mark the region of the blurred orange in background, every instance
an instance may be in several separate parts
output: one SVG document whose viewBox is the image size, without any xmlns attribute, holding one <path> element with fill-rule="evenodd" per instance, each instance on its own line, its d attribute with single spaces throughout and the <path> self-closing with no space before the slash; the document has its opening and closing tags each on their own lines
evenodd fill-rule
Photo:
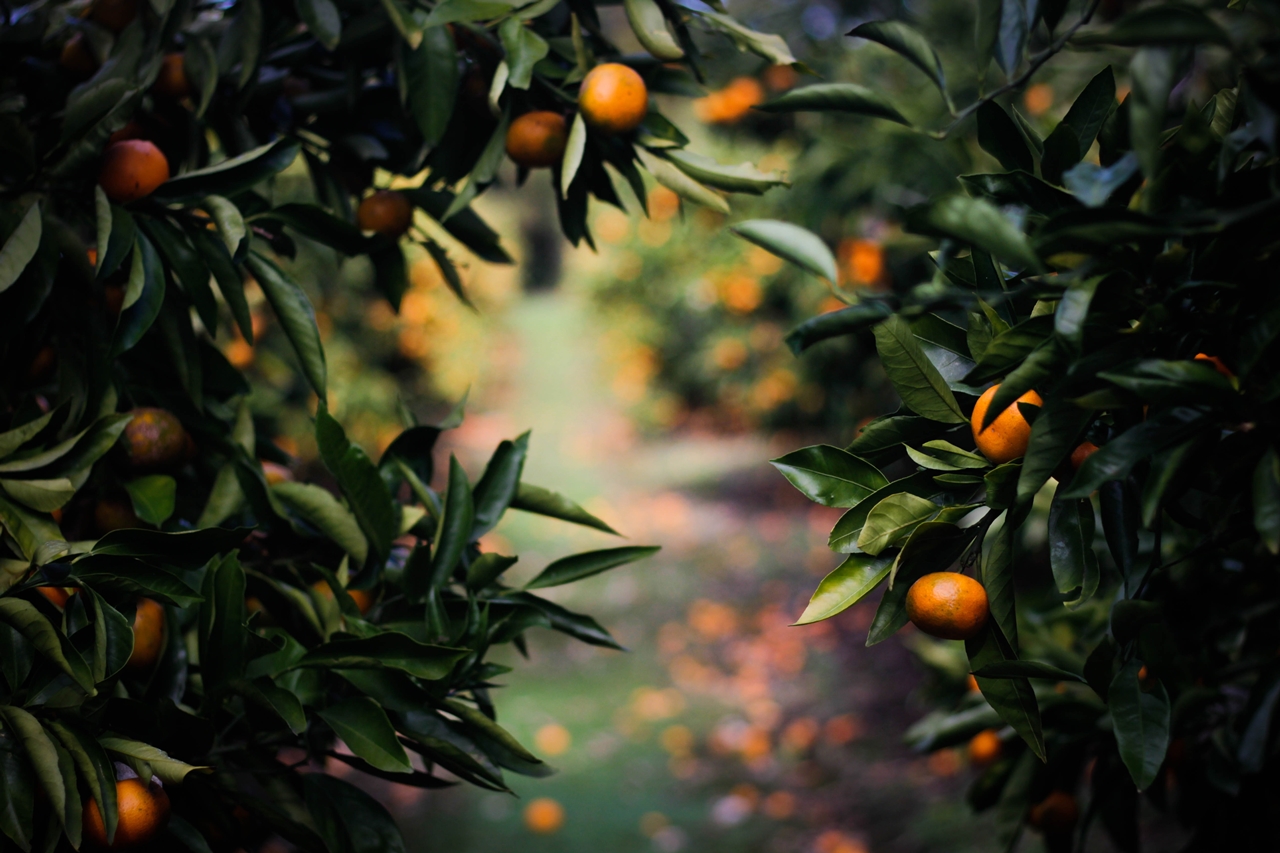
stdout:
<svg viewBox="0 0 1280 853">
<path fill-rule="evenodd" d="M 1045 115 L 1052 108 L 1055 98 L 1053 90 L 1050 85 L 1043 83 L 1037 83 L 1028 87 L 1024 94 L 1023 101 L 1028 113 L 1035 118 Z"/>
<path fill-rule="evenodd" d="M 751 77 L 737 77 L 725 87 L 693 102 L 695 113 L 702 121 L 713 124 L 729 124 L 737 122 L 753 107 L 764 101 L 764 91 L 759 81 Z"/>
</svg>

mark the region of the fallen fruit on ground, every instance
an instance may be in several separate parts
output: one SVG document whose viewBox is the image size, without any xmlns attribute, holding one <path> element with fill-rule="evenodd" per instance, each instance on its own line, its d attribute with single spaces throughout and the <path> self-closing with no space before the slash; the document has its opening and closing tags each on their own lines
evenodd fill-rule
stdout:
<svg viewBox="0 0 1280 853">
<path fill-rule="evenodd" d="M 911 586 L 906 597 L 906 609 L 910 621 L 923 632 L 939 638 L 963 640 L 975 636 L 986 623 L 988 616 L 988 599 L 985 589 L 978 581 L 957 572 L 937 572 L 924 575 Z"/>
</svg>

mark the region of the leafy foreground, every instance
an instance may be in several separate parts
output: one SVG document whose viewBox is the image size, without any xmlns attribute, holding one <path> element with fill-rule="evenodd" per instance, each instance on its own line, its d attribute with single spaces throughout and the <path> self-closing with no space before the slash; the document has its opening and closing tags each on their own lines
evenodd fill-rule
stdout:
<svg viewBox="0 0 1280 853">
<path fill-rule="evenodd" d="M 1063 4 L 1043 4 L 1029 20 L 1013 3 L 980 22 L 977 68 L 995 61 L 1009 79 L 963 109 L 953 110 L 936 54 L 919 31 L 899 20 L 864 24 L 851 33 L 895 51 L 926 72 L 947 100 L 946 126 L 924 132 L 942 138 L 968 132 L 1002 169 L 958 177 L 961 191 L 902 212 L 908 230 L 938 239 L 932 280 L 887 296 L 871 296 L 808 322 L 791 337 L 797 351 L 830 337 L 871 334 L 902 408 L 867 424 L 847 448 L 818 445 L 774 460 L 791 482 L 816 503 L 848 509 L 830 533 L 830 548 L 848 556 L 820 585 L 800 622 L 831 618 L 882 586 L 884 591 L 866 643 L 876 644 L 907 624 L 907 590 L 926 573 L 971 568 L 986 590 L 990 618 L 964 645 L 919 644 L 935 667 L 975 675 L 977 692 L 924 718 L 911 737 L 922 750 L 955 746 L 991 729 L 997 737 L 970 746 L 988 767 L 969 792 L 974 809 L 996 808 L 1003 843 L 1013 847 L 1027 825 L 1042 832 L 1050 850 L 1086 849 L 1088 833 L 1099 822 L 1119 850 L 1139 850 L 1139 799 L 1185 826 L 1190 850 L 1271 849 L 1280 843 L 1270 809 L 1280 780 L 1274 714 L 1280 687 L 1275 609 L 1280 606 L 1279 313 L 1271 252 L 1277 225 L 1277 6 L 1263 1 L 1210 12 L 1178 4 L 1149 6 L 1104 26 L 1094 21 L 1096 2 L 1069 16 Z M 1091 79 L 1052 133 L 1042 139 L 1001 97 L 1022 87 L 1066 47 L 1104 46 L 1115 67 L 1096 61 Z M 836 110 L 913 124 L 883 97 L 856 83 L 825 83 L 793 90 L 762 108 L 780 112 Z M 743 236 L 818 274 L 832 265 L 827 246 L 794 226 L 764 222 L 736 228 Z M 1009 407 L 1031 426 L 1016 459 L 996 465 L 975 450 L 974 434 Z M 970 423 L 977 396 L 998 385 L 983 423 Z M 1131 92 L 1117 104 L 1117 74 L 1126 67 Z M 1036 390 L 1043 405 L 1014 402 Z M 1047 548 L 1031 528 L 1047 524 Z"/>
<path fill-rule="evenodd" d="M 553 163 L 563 230 L 572 242 L 591 241 L 585 222 L 589 196 L 621 206 L 605 162 L 644 200 L 646 171 L 692 202 L 727 209 L 723 192 L 760 192 L 783 181 L 745 164 L 727 167 L 684 150 L 687 139 L 656 110 L 638 115 L 639 126 L 609 133 L 584 124 L 574 88 L 600 59 L 621 57 L 601 32 L 594 4 L 300 0 L 296 3 L 101 0 L 4 6 L 0 27 L 0 577 L 0 834 L 22 851 L 78 848 L 100 834 L 117 848 L 146 840 L 196 851 L 254 849 L 273 834 L 304 850 L 346 853 L 404 849 L 398 830 L 380 803 L 320 768 L 330 759 L 399 784 L 433 788 L 459 780 L 503 792 L 505 770 L 540 777 L 551 770 L 498 725 L 489 690 L 506 668 L 485 662 L 493 645 L 524 647 L 525 631 L 548 627 L 595 646 L 618 647 L 605 628 L 534 593 L 646 557 L 656 549 L 631 545 L 558 559 L 522 589 L 502 583 L 516 556 L 481 551 L 479 540 L 510 508 L 615 532 L 563 495 L 522 481 L 528 434 L 500 444 L 477 480 L 454 460 L 436 477 L 435 442 L 461 415 L 433 427 L 405 412 L 406 427 L 375 463 L 328 412 L 326 352 L 308 290 L 287 272 L 299 237 L 368 264 L 373 284 L 394 309 L 408 284 L 401 237 L 421 245 L 464 302 L 459 252 L 493 264 L 511 262 L 499 236 L 469 206 L 496 179 L 512 119 L 536 107 L 572 120 L 562 157 Z M 308 387 L 288 403 L 311 406 L 326 486 L 296 481 L 268 423 L 250 414 L 251 385 L 214 344 L 220 329 L 254 344 L 254 286 L 286 336 Z M 690 23 L 783 65 L 795 62 L 780 39 L 752 31 L 720 13 L 631 0 L 627 16 L 650 55 L 628 72 L 654 92 L 688 89 L 696 53 Z M 128 817 L 115 800 L 120 778 L 162 782 L 173 815 L 117 833 Z M 290 167 L 308 174 L 315 198 L 277 204 L 273 179 Z M 302 749 L 307 767 L 285 762 Z"/>
</svg>

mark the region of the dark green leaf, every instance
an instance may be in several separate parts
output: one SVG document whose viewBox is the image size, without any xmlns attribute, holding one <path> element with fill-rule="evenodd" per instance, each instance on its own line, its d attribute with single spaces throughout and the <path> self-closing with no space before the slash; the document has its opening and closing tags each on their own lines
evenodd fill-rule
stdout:
<svg viewBox="0 0 1280 853">
<path fill-rule="evenodd" d="M 179 607 L 188 607 L 202 600 L 201 594 L 176 575 L 163 569 L 154 567 L 135 559 L 124 557 L 93 555 L 76 561 L 73 565 L 72 577 L 96 590 L 150 598 Z M 128 644 L 132 647 L 131 634 Z"/>
<path fill-rule="evenodd" d="M 910 25 L 902 21 L 884 20 L 864 23 L 851 30 L 847 35 L 879 43 L 897 52 L 925 73 L 935 84 L 944 97 L 947 93 L 944 73 L 938 55 L 925 37 Z"/>
<path fill-rule="evenodd" d="M 875 301 L 864 301 L 859 303 L 814 317 L 800 324 L 787 335 L 786 342 L 793 353 L 798 355 L 813 345 L 827 339 L 847 335 L 871 327 L 890 314 L 893 310 L 886 303 Z"/>
<path fill-rule="evenodd" d="M 1052 665 L 1036 661 L 1020 660 L 1003 660 L 986 664 L 972 673 L 977 677 L 994 679 L 1027 678 L 1046 679 L 1056 681 L 1072 681 L 1085 684 L 1085 677 Z"/>
<path fill-rule="evenodd" d="M 307 237 L 330 247 L 348 256 L 355 256 L 369 251 L 374 242 L 364 236 L 356 225 L 339 218 L 315 205 L 299 203 L 288 203 L 272 208 L 260 217 L 279 221 Z"/>
<path fill-rule="evenodd" d="M 984 697 L 1006 723 L 1013 727 L 1042 761 L 1047 760 L 1038 704 L 1030 683 L 1025 677 L 1005 678 L 975 677 Z M 965 642 L 971 670 L 976 673 L 988 665 L 1017 659 L 1000 645 L 994 624 L 989 623 L 977 636 Z"/>
<path fill-rule="evenodd" d="M 950 195 L 926 205 L 922 205 L 909 210 L 906 219 L 908 229 L 916 233 L 953 238 L 986 251 L 1019 269 L 1040 269 L 1039 260 L 1021 231 L 995 207 L 987 201 L 960 195 Z"/>
<path fill-rule="evenodd" d="M 1186 44 L 1195 45 L 1207 43 L 1230 46 L 1231 42 L 1225 31 L 1200 9 L 1181 3 L 1165 3 L 1138 10 L 1126 16 L 1105 30 L 1080 32 L 1071 39 L 1077 44 L 1094 45 L 1104 44 L 1125 46 Z"/>
<path fill-rule="evenodd" d="M 111 351 L 114 357 L 130 349 L 138 343 L 159 314 L 165 298 L 166 281 L 161 260 L 152 243 L 144 234 L 138 232 L 134 246 L 132 267 L 121 314 L 115 330 Z"/>
<path fill-rule="evenodd" d="M 413 49 L 405 48 L 403 63 L 406 89 L 411 113 L 423 135 L 424 142 L 430 146 L 436 145 L 443 135 L 453 113 L 458 87 L 458 58 L 452 34 L 446 27 L 433 27 L 422 32 L 422 42 Z"/>
<path fill-rule="evenodd" d="M 475 487 L 473 495 L 475 511 L 474 523 L 471 538 L 478 538 L 497 524 L 517 494 L 519 483 L 527 453 L 529 433 L 525 432 L 514 441 L 505 440 L 501 442 L 490 459 L 483 474 Z"/>
<path fill-rule="evenodd" d="M 853 83 L 821 83 L 794 89 L 757 107 L 762 111 L 769 112 L 840 111 L 885 119 L 910 127 L 911 123 L 890 101 L 872 89 Z"/>
<path fill-rule="evenodd" d="M 945 381 L 934 366 L 925 356 L 908 323 L 899 316 L 892 316 L 874 328 L 877 347 L 884 368 L 904 404 L 919 415 L 944 423 L 964 423 L 968 421 Z"/>
<path fill-rule="evenodd" d="M 29 641 L 34 649 L 51 661 L 87 693 L 92 695 L 94 691 L 94 681 L 92 671 L 80 653 L 65 635 L 54 627 L 35 606 L 20 598 L 6 597 L 0 599 L 0 621 L 9 625 Z"/>
<path fill-rule="evenodd" d="M 22 745 L 43 791 L 46 796 L 54 814 L 64 826 L 67 822 L 67 805 L 66 786 L 61 770 L 57 748 L 37 718 L 21 708 L 5 705 L 0 707 L 0 717 L 6 728 Z"/>
<path fill-rule="evenodd" d="M 336 478 L 350 507 L 369 543 L 377 555 L 384 556 L 389 553 L 391 544 L 398 532 L 396 507 L 377 468 L 361 448 L 349 442 L 342 428 L 321 403 L 316 413 L 316 438 L 321 457 L 325 465 Z"/>
<path fill-rule="evenodd" d="M 396 773 L 410 773 L 413 769 L 405 752 L 398 740 L 394 729 L 382 708 L 370 698 L 356 695 L 317 712 L 324 721 L 329 724 L 354 754 L 378 769 Z"/>
<path fill-rule="evenodd" d="M 732 232 L 778 256 L 795 264 L 805 270 L 834 284 L 838 282 L 838 277 L 835 258 L 826 244 L 822 239 L 808 230 L 793 224 L 776 220 L 757 219 L 737 223 L 729 228 Z"/>
<path fill-rule="evenodd" d="M 817 622 L 837 615 L 858 602 L 878 586 L 889 574 L 894 561 L 890 556 L 875 557 L 865 554 L 851 554 L 834 570 L 821 581 L 806 608 L 795 624 L 802 625 Z"/>
<path fill-rule="evenodd" d="M 326 400 L 326 366 L 324 352 L 311 303 L 302 289 L 275 264 L 266 257 L 251 251 L 247 259 L 247 266 L 256 278 L 300 361 L 304 375 L 321 400 Z"/>
<path fill-rule="evenodd" d="M 1254 525 L 1266 547 L 1274 554 L 1280 553 L 1280 459 L 1274 447 L 1269 447 L 1258 463 L 1253 475 L 1253 487 L 1252 492 Z"/>
<path fill-rule="evenodd" d="M 297 0 L 297 12 L 307 28 L 325 48 L 332 51 L 337 47 L 341 36 L 341 20 L 339 12 L 332 0 Z"/>
<path fill-rule="evenodd" d="M 1135 464 L 1155 452 L 1181 442 L 1206 427 L 1205 415 L 1199 410 L 1185 406 L 1180 406 L 1159 413 L 1120 434 L 1090 456 L 1077 472 L 1063 497 L 1085 498 L 1104 483 L 1126 477 Z"/>
<path fill-rule="evenodd" d="M 509 557 L 494 553 L 483 553 L 468 566 L 467 585 L 471 590 L 480 590 L 494 582 L 504 572 L 518 561 L 518 557 Z"/>
<path fill-rule="evenodd" d="M 210 271 L 183 232 L 166 219 L 138 215 L 137 223 L 158 249 L 168 269 L 173 273 L 183 292 L 195 307 L 202 322 L 211 333 L 216 334 L 218 315 L 216 302 L 209 283 Z"/>
<path fill-rule="evenodd" d="M 843 553 L 854 553 L 859 549 L 856 544 L 870 512 L 884 498 L 901 493 L 907 493 L 920 497 L 925 497 L 938 491 L 930 473 L 926 470 L 892 482 L 873 493 L 842 515 L 831 531 L 828 544 L 832 550 Z"/>
<path fill-rule="evenodd" d="M 363 565 L 368 556 L 368 542 L 355 516 L 328 491 L 317 485 L 293 482 L 282 482 L 271 487 L 271 493 L 289 508 L 297 513 L 331 539 L 347 552 L 357 564 Z"/>
<path fill-rule="evenodd" d="M 287 168 L 298 155 L 300 148 L 296 140 L 285 137 L 276 141 L 204 168 L 171 179 L 154 192 L 150 198 L 165 204 L 198 202 L 207 196 L 215 194 L 230 197 L 250 188 Z"/>
<path fill-rule="evenodd" d="M 1093 547 L 1095 532 L 1094 509 L 1089 499 L 1060 498 L 1056 494 L 1050 508 L 1048 527 L 1050 563 L 1059 592 L 1068 597 L 1068 605 L 1078 605 L 1092 598 L 1097 589 L 1100 575 L 1097 557 Z"/>
<path fill-rule="evenodd" d="M 1018 647 L 1017 614 L 1014 579 L 1014 556 L 1016 536 L 1014 512 L 1006 511 L 1000 521 L 1000 527 L 993 532 L 989 532 L 984 539 L 981 569 L 981 582 L 987 594 L 991 618 L 990 623 L 994 624 L 1015 654 Z"/>
<path fill-rule="evenodd" d="M 18 278 L 35 256 L 41 242 L 42 230 L 42 220 L 40 206 L 38 201 L 30 206 L 15 230 L 9 235 L 0 251 L 0 293 L 6 291 Z"/>
<path fill-rule="evenodd" d="M 809 499 L 824 506 L 841 507 L 852 507 L 877 490 L 887 485 L 889 481 L 878 469 L 849 452 L 827 445 L 816 445 L 797 450 L 771 461 L 787 480 Z"/>
<path fill-rule="evenodd" d="M 333 776 L 322 773 L 313 773 L 303 776 L 307 808 L 314 824 L 331 853 L 405 853 L 405 844 L 394 820 L 383 805 L 362 790 Z"/>
<path fill-rule="evenodd" d="M 134 511 L 143 521 L 156 526 L 162 525 L 174 512 L 177 487 L 176 482 L 172 476 L 156 474 L 142 477 L 126 482 L 124 486 L 130 497 Z"/>
<path fill-rule="evenodd" d="M 521 482 L 510 505 L 511 508 L 546 516 L 589 527 L 608 533 L 619 535 L 613 528 L 564 496 L 544 488 L 527 483 Z"/>
<path fill-rule="evenodd" d="M 628 546 L 581 553 L 554 561 L 524 587 L 528 589 L 536 589 L 570 583 L 649 556 L 660 550 L 660 546 Z"/>
<path fill-rule="evenodd" d="M 229 682 L 242 676 L 244 670 L 246 641 L 245 574 L 235 553 L 212 561 L 206 571 L 202 592 L 204 599 L 199 608 L 199 646 L 202 680 L 205 691 L 212 692 Z"/>
<path fill-rule="evenodd" d="M 438 680 L 447 676 L 456 662 L 470 654 L 470 650 L 421 643 L 402 633 L 389 631 L 364 638 L 357 638 L 340 635 L 310 651 L 298 662 L 297 666 L 339 669 L 388 669 L 399 670 L 425 680 Z"/>
<path fill-rule="evenodd" d="M 993 101 L 987 101 L 980 106 L 976 114 L 979 146 L 999 162 L 1004 169 L 1011 172 L 1019 170 L 1028 173 L 1034 174 L 1035 168 L 1032 152 L 1017 126 L 1000 105 Z"/>
<path fill-rule="evenodd" d="M 1125 664 L 1112 680 L 1108 692 L 1108 703 L 1116 738 L 1118 751 L 1139 791 L 1147 789 L 1155 780 L 1164 761 L 1169 742 L 1171 709 L 1168 695 L 1162 683 L 1157 680 L 1154 687 L 1145 692 L 1139 679 L 1142 662 L 1135 659 Z"/>
<path fill-rule="evenodd" d="M 250 531 L 244 528 L 230 529 L 212 528 L 206 530 L 186 531 L 170 533 L 133 529 L 112 531 L 96 541 L 91 552 L 96 555 L 113 555 L 155 559 L 163 563 L 193 568 L 202 565 L 215 555 L 234 550 L 243 542 Z"/>
</svg>

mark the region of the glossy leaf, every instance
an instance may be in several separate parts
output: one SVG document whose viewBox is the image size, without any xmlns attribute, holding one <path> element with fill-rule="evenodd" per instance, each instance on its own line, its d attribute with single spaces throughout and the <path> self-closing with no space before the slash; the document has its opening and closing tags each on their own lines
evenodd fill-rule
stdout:
<svg viewBox="0 0 1280 853">
<path fill-rule="evenodd" d="M 794 89 L 756 108 L 766 112 L 845 112 L 885 119 L 908 127 L 912 124 L 888 99 L 871 89 L 855 83 L 820 83 Z"/>
<path fill-rule="evenodd" d="M 893 481 L 875 492 L 844 513 L 834 526 L 830 534 L 828 544 L 832 550 L 842 553 L 853 553 L 859 550 L 856 544 L 870 512 L 882 500 L 892 495 L 903 493 L 907 493 L 920 497 L 925 497 L 938 491 L 928 471 L 917 473 L 901 479 Z"/>
<path fill-rule="evenodd" d="M 664 156 L 690 177 L 708 186 L 727 191 L 759 195 L 776 186 L 790 186 L 789 181 L 775 173 L 763 173 L 749 162 L 734 166 L 723 165 L 713 159 L 681 149 L 671 149 L 664 152 Z"/>
<path fill-rule="evenodd" d="M 1048 526 L 1050 564 L 1059 592 L 1068 597 L 1067 605 L 1078 605 L 1092 598 L 1099 585 L 1100 573 L 1097 557 L 1093 547 L 1095 532 L 1094 509 L 1089 499 L 1061 498 L 1056 496 L 1050 507 Z"/>
<path fill-rule="evenodd" d="M 878 586 L 889 574 L 893 561 L 889 556 L 877 557 L 866 554 L 851 554 L 834 570 L 821 581 L 795 625 L 809 624 L 833 617 L 857 603 Z"/>
<path fill-rule="evenodd" d="M 326 398 L 326 362 L 312 305 L 303 290 L 274 263 L 256 252 L 250 252 L 246 262 L 271 306 L 298 358 L 304 375 L 322 401 Z"/>
<path fill-rule="evenodd" d="M 360 565 L 367 559 L 369 547 L 368 542 L 355 516 L 328 491 L 317 485 L 293 482 L 285 482 L 272 485 L 271 492 L 283 503 L 301 516 L 340 546 Z"/>
<path fill-rule="evenodd" d="M 863 38 L 883 45 L 900 54 L 926 74 L 935 84 L 941 93 L 946 96 L 945 76 L 938 55 L 926 38 L 917 30 L 903 21 L 885 20 L 864 23 L 854 28 L 847 35 L 858 38 Z"/>
<path fill-rule="evenodd" d="M 966 423 L 968 419 L 960 408 L 946 382 L 923 353 L 907 322 L 900 317 L 893 316 L 874 328 L 877 347 L 884 368 L 900 397 L 911 410 L 922 416 L 944 423 Z"/>
<path fill-rule="evenodd" d="M 810 231 L 794 224 L 776 220 L 758 220 L 741 222 L 729 227 L 732 232 L 807 271 L 834 284 L 838 281 L 838 276 L 835 258 L 824 241 Z"/>
<path fill-rule="evenodd" d="M 625 0 L 624 7 L 628 21 L 634 34 L 644 49 L 657 59 L 664 61 L 675 61 L 683 58 L 684 52 L 669 31 L 661 9 L 654 0 Z"/>
<path fill-rule="evenodd" d="M 370 698 L 362 696 L 354 696 L 318 711 L 317 715 L 329 724 L 353 753 L 379 769 L 396 773 L 410 773 L 413 769 L 391 723 L 380 706 Z"/>
<path fill-rule="evenodd" d="M 316 413 L 316 436 L 321 458 L 326 466 L 337 479 L 350 508 L 373 551 L 379 555 L 386 555 L 397 532 L 396 507 L 376 467 L 362 449 L 349 441 L 341 427 L 322 403 Z"/>
<path fill-rule="evenodd" d="M 905 492 L 886 497 L 875 505 L 869 513 L 857 540 L 858 547 L 867 554 L 878 555 L 887 548 L 907 538 L 916 526 L 938 512 L 938 506 L 929 500 Z"/>
<path fill-rule="evenodd" d="M 528 450 L 529 432 L 525 432 L 514 441 L 503 440 L 495 450 L 473 492 L 475 511 L 472 538 L 478 538 L 498 523 L 516 495 Z"/>
<path fill-rule="evenodd" d="M 907 211 L 907 227 L 913 232 L 953 238 L 986 251 L 1019 269 L 1040 269 L 1040 263 L 1023 233 L 1016 227 L 995 207 L 985 200 L 958 195 L 952 195 Z"/>
<path fill-rule="evenodd" d="M 1280 553 L 1280 459 L 1274 447 L 1270 447 L 1259 461 L 1253 475 L 1252 492 L 1254 525 L 1266 547 L 1274 554 Z"/>
<path fill-rule="evenodd" d="M 134 511 L 143 521 L 156 526 L 162 525 L 174 513 L 177 488 L 176 482 L 172 476 L 156 474 L 142 477 L 126 482 L 124 486 L 130 497 Z"/>
<path fill-rule="evenodd" d="M 960 529 L 952 523 L 941 521 L 925 521 L 916 527 L 895 559 L 890 571 L 890 584 L 883 596 L 871 623 L 866 642 L 868 647 L 883 641 L 894 634 L 907 623 L 906 598 L 911 586 L 925 574 L 948 569 L 968 548 L 973 540 L 974 532 Z"/>
<path fill-rule="evenodd" d="M 1162 683 L 1157 680 L 1152 688 L 1144 691 L 1138 675 L 1143 663 L 1135 659 L 1125 664 L 1112 680 L 1108 690 L 1108 707 L 1110 711 L 1119 753 L 1135 784 L 1140 791 L 1147 789 L 1155 780 L 1164 761 L 1170 738 L 1171 709 L 1169 697 Z"/>
<path fill-rule="evenodd" d="M 7 730 L 13 734 L 26 752 L 33 770 L 54 814 L 63 825 L 67 823 L 67 808 L 66 785 L 62 774 L 56 746 L 37 718 L 24 709 L 8 705 L 0 705 L 0 718 L 4 723 Z"/>
<path fill-rule="evenodd" d="M 410 111 L 427 145 L 436 145 L 443 136 L 453 114 L 459 81 L 458 56 L 452 35 L 447 28 L 439 27 L 417 32 L 420 43 L 412 43 L 404 50 L 403 69 Z"/>
<path fill-rule="evenodd" d="M 163 750 L 139 741 L 110 736 L 99 737 L 99 743 L 107 752 L 130 759 L 135 759 L 147 762 L 154 773 L 163 783 L 177 785 L 182 783 L 187 775 L 193 772 L 211 773 L 212 767 L 192 765 L 172 758 Z"/>
<path fill-rule="evenodd" d="M 314 825 L 323 838 L 326 846 L 334 853 L 405 853 L 405 844 L 397 825 L 384 806 L 368 794 L 347 782 L 330 775 L 320 773 L 303 776 L 307 810 Z"/>
<path fill-rule="evenodd" d="M 546 516 L 589 527 L 611 534 L 621 535 L 609 525 L 564 496 L 550 490 L 521 481 L 510 505 L 511 508 Z"/>
<path fill-rule="evenodd" d="M 615 548 L 597 550 L 559 559 L 551 563 L 537 576 L 525 585 L 525 589 L 536 589 L 560 585 L 576 581 L 650 556 L 660 550 L 660 546 L 627 546 Z"/>
<path fill-rule="evenodd" d="M 399 670 L 425 680 L 438 680 L 447 676 L 455 663 L 470 654 L 470 650 L 421 643 L 402 633 L 389 631 L 367 637 L 359 638 L 340 635 L 306 653 L 295 666 L 343 669 L 388 669 Z"/>
<path fill-rule="evenodd" d="M 849 452 L 827 445 L 816 445 L 798 450 L 770 461 L 787 480 L 809 499 L 824 506 L 841 507 L 852 507 L 877 490 L 887 485 L 889 481 L 878 469 Z"/>
<path fill-rule="evenodd" d="M 40 205 L 37 201 L 29 207 L 26 213 L 13 232 L 8 236 L 0 250 L 0 294 L 5 291 L 14 284 L 30 262 L 34 258 L 39 247 L 43 231 Z"/>
<path fill-rule="evenodd" d="M 1035 169 L 1032 152 L 1018 127 L 999 104 L 993 101 L 987 101 L 980 106 L 976 113 L 979 145 L 989 154 L 996 158 L 1004 169 L 1011 172 L 1017 170 L 1034 174 Z"/>
<path fill-rule="evenodd" d="M 817 316 L 803 322 L 789 333 L 786 338 L 786 343 L 793 353 L 798 355 L 815 344 L 827 339 L 848 335 L 873 326 L 889 315 L 892 309 L 886 303 L 874 301 L 864 301 L 851 306 Z"/>
<path fill-rule="evenodd" d="M 1205 427 L 1204 414 L 1198 410 L 1184 405 L 1157 414 L 1120 434 L 1086 459 L 1071 482 L 1064 496 L 1077 498 L 1086 497 L 1104 483 L 1127 476 L 1134 465 L 1154 452 L 1181 442 Z"/>
<path fill-rule="evenodd" d="M 239 192 L 250 188 L 287 168 L 296 158 L 300 150 L 298 141 L 288 138 L 280 139 L 207 167 L 172 178 L 152 194 L 152 198 L 162 203 L 194 203 L 214 194 L 230 197 Z"/>
<path fill-rule="evenodd" d="M 6 623 L 28 640 L 36 651 L 47 658 L 87 693 L 92 695 L 94 691 L 94 682 L 91 670 L 81 654 L 64 634 L 56 629 L 50 622 L 35 606 L 20 598 L 5 597 L 0 599 L 0 622 Z"/>
<path fill-rule="evenodd" d="M 1017 732 L 1041 761 L 1046 760 L 1045 744 L 1038 703 L 1027 677 L 1001 678 L 990 678 L 974 675 L 983 696 L 1005 722 Z M 988 623 L 977 636 L 964 642 L 972 673 L 977 673 L 988 665 L 1017 659 L 1000 646 L 993 623 Z"/>
</svg>

